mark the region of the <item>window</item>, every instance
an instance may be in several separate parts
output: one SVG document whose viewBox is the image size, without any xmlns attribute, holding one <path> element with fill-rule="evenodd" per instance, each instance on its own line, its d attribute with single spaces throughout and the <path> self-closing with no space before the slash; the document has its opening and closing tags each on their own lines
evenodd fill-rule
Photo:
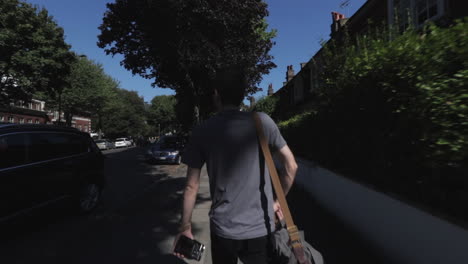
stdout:
<svg viewBox="0 0 468 264">
<path fill-rule="evenodd" d="M 32 119 L 28 119 L 27 122 L 27 123 L 32 124 L 32 122 L 33 124 Z"/>
<path fill-rule="evenodd" d="M 78 128 L 81 132 L 82 130 L 82 126 L 80 125 L 79 124 Z"/>
<path fill-rule="evenodd" d="M 39 119 L 35 119 L 35 124 L 39 124 L 39 122 L 40 124 Z"/>
<path fill-rule="evenodd" d="M 4 122 L 5 120 L 4 121 L 4 116 L 0 116 L 0 122 Z"/>
<path fill-rule="evenodd" d="M 87 147 L 86 142 L 82 136 L 72 134 L 49 132 L 51 133 L 35 133 L 31 134 L 31 152 L 30 156 L 33 161 L 41 161 L 53 159 L 58 158 L 62 158 L 80 153 L 87 152 Z"/>
<path fill-rule="evenodd" d="M 64 134 L 52 133 L 35 133 L 31 135 L 31 160 L 35 162 L 40 161 L 48 160 L 65 156 L 66 152 L 66 147 L 67 139 Z"/>
<path fill-rule="evenodd" d="M 14 134 L 16 135 L 11 135 L 0 137 L 0 156 L 2 157 L 0 160 L 0 169 L 2 169 L 16 166 L 23 165 L 27 162 L 27 153 L 26 136 L 23 134 Z"/>
<path fill-rule="evenodd" d="M 8 121 L 10 123 L 14 123 L 15 121 L 14 122 L 14 117 L 13 116 L 9 116 Z"/>
<path fill-rule="evenodd" d="M 20 118 L 19 121 L 20 124 L 24 124 L 24 118 Z"/>
<path fill-rule="evenodd" d="M 84 137 L 78 135 L 74 135 L 70 134 L 72 135 L 67 135 L 68 139 L 69 150 L 69 154 L 71 155 L 83 153 L 88 151 L 87 142 Z"/>
<path fill-rule="evenodd" d="M 394 12 L 391 17 L 398 26 L 399 31 L 402 32 L 407 29 L 409 25 L 409 21 L 411 20 L 411 1 L 413 0 L 393 0 L 393 8 L 390 9 Z"/>
<path fill-rule="evenodd" d="M 417 24 L 419 25 L 423 24 L 426 20 L 436 17 L 438 13 L 437 0 L 417 0 L 416 3 L 416 11 L 415 9 L 416 14 Z"/>
<path fill-rule="evenodd" d="M 410 22 L 411 22 L 418 27 L 424 24 L 428 20 L 433 20 L 438 18 L 442 16 L 444 12 L 444 0 L 391 0 L 388 2 L 389 22 L 391 24 L 396 24 L 401 32 L 408 28 Z"/>
</svg>

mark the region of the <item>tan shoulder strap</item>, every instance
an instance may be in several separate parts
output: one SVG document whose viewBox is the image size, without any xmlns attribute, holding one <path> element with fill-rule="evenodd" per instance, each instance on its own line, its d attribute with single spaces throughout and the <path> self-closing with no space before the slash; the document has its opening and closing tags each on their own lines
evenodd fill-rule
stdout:
<svg viewBox="0 0 468 264">
<path fill-rule="evenodd" d="M 289 235 L 292 246 L 293 244 L 294 253 L 299 262 L 305 261 L 302 244 L 300 238 L 299 232 L 297 227 L 294 223 L 286 200 L 276 168 L 273 161 L 272 157 L 264 132 L 262 122 L 257 112 L 253 112 L 253 116 L 261 148 L 270 173 L 271 178 L 272 182 L 276 195 L 281 207 L 285 220 L 286 225 Z M 296 253 L 302 255 L 302 256 L 296 255 Z"/>
</svg>

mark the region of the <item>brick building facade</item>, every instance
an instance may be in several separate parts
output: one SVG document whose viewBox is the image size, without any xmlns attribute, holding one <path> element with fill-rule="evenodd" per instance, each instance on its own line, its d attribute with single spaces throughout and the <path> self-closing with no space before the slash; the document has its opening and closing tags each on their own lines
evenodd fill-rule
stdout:
<svg viewBox="0 0 468 264">
<path fill-rule="evenodd" d="M 34 99 L 30 102 L 18 101 L 7 106 L 0 107 L 0 122 L 8 123 L 29 124 L 58 124 L 58 111 L 47 110 L 44 101 L 36 100 Z M 91 133 L 91 117 L 81 116 L 72 116 L 72 127 L 74 127 L 81 131 Z M 62 122 L 65 120 L 63 112 L 62 111 L 61 118 Z"/>
<path fill-rule="evenodd" d="M 453 0 L 368 0 L 364 5 L 360 7 L 352 17 L 348 18 L 341 14 L 336 12 L 332 12 L 331 39 L 338 41 L 342 40 L 346 35 L 353 36 L 364 34 L 374 27 L 389 25 L 396 25 L 400 30 L 404 30 L 408 25 L 408 21 L 413 21 L 415 27 L 420 27 L 427 21 L 434 21 L 440 24 L 447 24 L 457 18 L 460 18 L 468 15 L 468 10 L 465 1 Z M 319 74 L 322 70 L 321 55 L 324 49 L 320 49 L 307 63 L 301 63 L 299 72 L 294 75 L 293 65 L 288 65 L 286 73 L 286 80 L 283 85 L 274 95 L 280 98 L 279 102 L 282 108 L 299 104 L 309 99 L 321 82 Z M 403 19 L 403 14 L 410 15 L 411 19 Z"/>
<path fill-rule="evenodd" d="M 18 101 L 9 105 L 0 108 L 0 122 L 11 123 L 15 123 L 44 124 L 48 124 L 49 120 L 47 113 L 44 108 L 45 108 L 45 102 L 37 100 L 33 100 L 27 103 L 23 101 Z"/>
</svg>

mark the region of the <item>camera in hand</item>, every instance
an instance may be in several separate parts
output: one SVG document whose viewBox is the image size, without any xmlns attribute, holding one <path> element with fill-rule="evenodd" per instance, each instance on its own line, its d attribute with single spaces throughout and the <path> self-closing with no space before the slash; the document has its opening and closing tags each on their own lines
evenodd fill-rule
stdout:
<svg viewBox="0 0 468 264">
<path fill-rule="evenodd" d="M 183 235 L 181 235 L 175 247 L 174 252 L 184 255 L 186 258 L 195 260 L 200 261 L 201 258 L 205 249 L 205 246 L 201 243 L 195 240 L 193 240 Z"/>
</svg>

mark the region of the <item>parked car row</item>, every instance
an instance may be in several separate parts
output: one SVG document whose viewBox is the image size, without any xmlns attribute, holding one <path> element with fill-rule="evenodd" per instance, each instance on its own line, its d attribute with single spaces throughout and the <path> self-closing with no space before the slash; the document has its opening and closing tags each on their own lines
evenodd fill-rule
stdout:
<svg viewBox="0 0 468 264">
<path fill-rule="evenodd" d="M 65 199 L 71 201 L 81 212 L 88 212 L 94 209 L 98 204 L 105 181 L 103 169 L 104 165 L 104 156 L 89 135 L 72 128 L 48 125 L 12 124 L 0 124 L 0 177 L 2 181 L 0 188 L 0 223 L 11 218 L 33 210 L 38 209 Z"/>
<path fill-rule="evenodd" d="M 105 150 L 119 148 L 126 147 L 130 147 L 134 145 L 134 144 L 132 139 L 124 138 L 118 138 L 114 141 L 107 139 L 96 139 L 94 140 L 96 144 L 100 150 Z"/>
</svg>

